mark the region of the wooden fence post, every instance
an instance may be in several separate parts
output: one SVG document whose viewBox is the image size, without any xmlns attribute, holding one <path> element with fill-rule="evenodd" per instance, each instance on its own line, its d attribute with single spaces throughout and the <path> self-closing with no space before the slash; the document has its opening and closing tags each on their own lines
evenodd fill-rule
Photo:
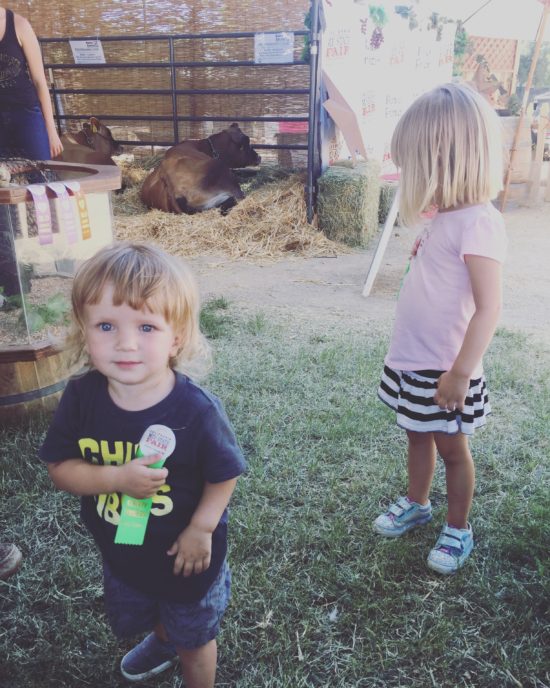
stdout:
<svg viewBox="0 0 550 688">
<path fill-rule="evenodd" d="M 533 159 L 530 168 L 529 181 L 526 190 L 524 204 L 528 206 L 532 206 L 538 203 L 540 192 L 542 168 L 546 135 L 546 130 L 550 123 L 548 116 L 548 104 L 543 104 L 540 109 L 537 115 L 537 142 Z"/>
</svg>

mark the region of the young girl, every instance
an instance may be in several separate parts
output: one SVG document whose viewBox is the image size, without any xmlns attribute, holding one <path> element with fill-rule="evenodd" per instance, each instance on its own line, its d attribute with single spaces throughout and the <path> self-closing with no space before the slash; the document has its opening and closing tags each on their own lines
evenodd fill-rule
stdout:
<svg viewBox="0 0 550 688">
<path fill-rule="evenodd" d="M 42 160 L 50 159 L 61 153 L 63 148 L 55 126 L 50 96 L 45 76 L 39 43 L 29 22 L 23 17 L 0 6 L 0 155 L 23 155 L 31 159 Z"/>
<path fill-rule="evenodd" d="M 176 365 L 189 368 L 205 359 L 208 349 L 199 328 L 199 304 L 196 286 L 187 268 L 177 259 L 146 245 L 119 243 L 101 250 L 78 269 L 72 288 L 72 327 L 67 341 L 71 349 L 86 360 L 89 371 L 69 382 L 40 452 L 56 487 L 81 496 L 81 515 L 102 553 L 106 612 L 116 636 L 123 637 L 153 631 L 122 659 L 121 671 L 128 680 L 141 681 L 171 666 L 180 657 L 186 688 L 213 688 L 216 668 L 216 634 L 229 599 L 230 575 L 226 560 L 227 506 L 238 477 L 246 466 L 228 419 L 218 399 L 175 370 Z M 124 517 L 123 498 L 152 499 L 148 518 L 137 518 L 143 544 L 121 544 Z M 145 431 L 155 425 L 150 442 L 162 448 L 161 453 L 136 458 L 136 446 Z M 149 466 L 160 458 L 172 431 L 176 446 L 161 468 Z M 126 529 L 135 527 L 135 509 L 131 509 Z"/>
<path fill-rule="evenodd" d="M 414 527 L 428 523 L 433 516 L 429 495 L 438 451 L 445 464 L 448 502 L 447 520 L 427 562 L 429 567 L 442 574 L 453 574 L 462 566 L 473 549 L 473 534 L 468 519 L 474 491 L 474 466 L 467 439 L 485 422 L 490 409 L 481 359 L 493 336 L 501 308 L 501 267 L 507 245 L 502 217 L 489 201 L 501 190 L 503 170 L 501 133 L 498 118 L 484 98 L 466 86 L 447 83 L 418 98 L 401 117 L 392 139 L 392 158 L 400 170 L 400 216 L 403 224 L 410 227 L 420 224 L 422 215 L 426 225 L 415 243 L 409 269 L 404 279 L 397 306 L 395 326 L 378 394 L 397 413 L 397 423 L 406 430 L 408 439 L 408 491 L 374 521 L 375 531 L 386 537 L 398 537 Z"/>
</svg>

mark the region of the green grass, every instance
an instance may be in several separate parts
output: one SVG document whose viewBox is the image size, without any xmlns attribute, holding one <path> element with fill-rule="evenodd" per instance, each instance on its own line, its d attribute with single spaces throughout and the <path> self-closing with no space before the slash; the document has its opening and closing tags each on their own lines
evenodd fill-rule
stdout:
<svg viewBox="0 0 550 688">
<path fill-rule="evenodd" d="M 200 317 L 200 326 L 203 333 L 211 340 L 220 338 L 227 334 L 233 318 L 228 315 L 229 302 L 224 297 L 219 297 L 206 302 L 201 310 Z"/>
<path fill-rule="evenodd" d="M 466 568 L 450 580 L 428 571 L 424 561 L 445 515 L 445 481 L 439 465 L 433 488 L 434 523 L 397 541 L 386 541 L 372 533 L 371 520 L 406 486 L 405 439 L 388 410 L 374 398 L 387 341 L 381 335 L 342 335 L 342 329 L 319 323 L 274 322 L 263 313 L 242 317 L 223 301 L 207 304 L 216 366 L 206 385 L 223 399 L 249 462 L 249 472 L 240 480 L 233 499 L 230 532 L 230 559 L 233 572 L 233 598 L 220 635 L 218 685 L 235 688 L 456 688 L 547 688 L 550 684 L 549 636 L 550 548 L 549 447 L 550 365 L 543 353 L 521 336 L 499 331 L 486 360 L 494 416 L 472 443 L 478 481 L 472 516 L 477 546 Z M 0 685 L 18 688 L 65 686 L 125 686 L 116 669 L 121 654 L 133 644 L 115 642 L 103 616 L 100 563 L 90 539 L 79 522 L 77 499 L 54 490 L 35 455 L 45 428 L 39 422 L 1 434 L 0 479 L 0 526 L 3 538 L 19 543 L 26 557 L 21 573 L 0 585 Z M 164 688 L 180 686 L 177 670 L 144 685 Z"/>
</svg>

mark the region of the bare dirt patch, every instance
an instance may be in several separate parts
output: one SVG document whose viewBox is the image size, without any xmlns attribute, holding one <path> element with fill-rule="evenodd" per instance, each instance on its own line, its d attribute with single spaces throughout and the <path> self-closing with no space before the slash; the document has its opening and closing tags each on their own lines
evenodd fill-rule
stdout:
<svg viewBox="0 0 550 688">
<path fill-rule="evenodd" d="M 274 261 L 233 260 L 223 257 L 205 256 L 189 259 L 199 277 L 203 297 L 223 296 L 239 308 L 280 312 L 339 322 L 347 329 L 369 328 L 384 329 L 392 324 L 398 290 L 414 237 L 410 232 L 395 227 L 371 294 L 367 299 L 361 294 L 377 240 L 368 249 L 334 257 L 307 258 L 300 257 Z M 504 306 L 501 324 L 507 328 L 531 334 L 550 349 L 550 272 L 548 262 L 550 254 L 550 202 L 533 208 L 523 207 L 516 202 L 509 202 L 504 214 L 509 238 L 509 248 L 504 277 Z"/>
</svg>

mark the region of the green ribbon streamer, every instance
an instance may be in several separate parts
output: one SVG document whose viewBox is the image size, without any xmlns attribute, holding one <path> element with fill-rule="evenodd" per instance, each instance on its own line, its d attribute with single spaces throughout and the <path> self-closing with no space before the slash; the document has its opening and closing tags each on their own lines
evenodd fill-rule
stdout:
<svg viewBox="0 0 550 688">
<path fill-rule="evenodd" d="M 139 499 L 123 494 L 120 520 L 117 529 L 114 542 L 117 544 L 136 545 L 142 545 L 144 541 L 148 521 L 152 505 L 152 498 Z M 152 468 L 161 468 L 165 459 L 162 459 L 149 466 Z M 144 456 L 139 446 L 136 453 L 136 458 Z"/>
</svg>

